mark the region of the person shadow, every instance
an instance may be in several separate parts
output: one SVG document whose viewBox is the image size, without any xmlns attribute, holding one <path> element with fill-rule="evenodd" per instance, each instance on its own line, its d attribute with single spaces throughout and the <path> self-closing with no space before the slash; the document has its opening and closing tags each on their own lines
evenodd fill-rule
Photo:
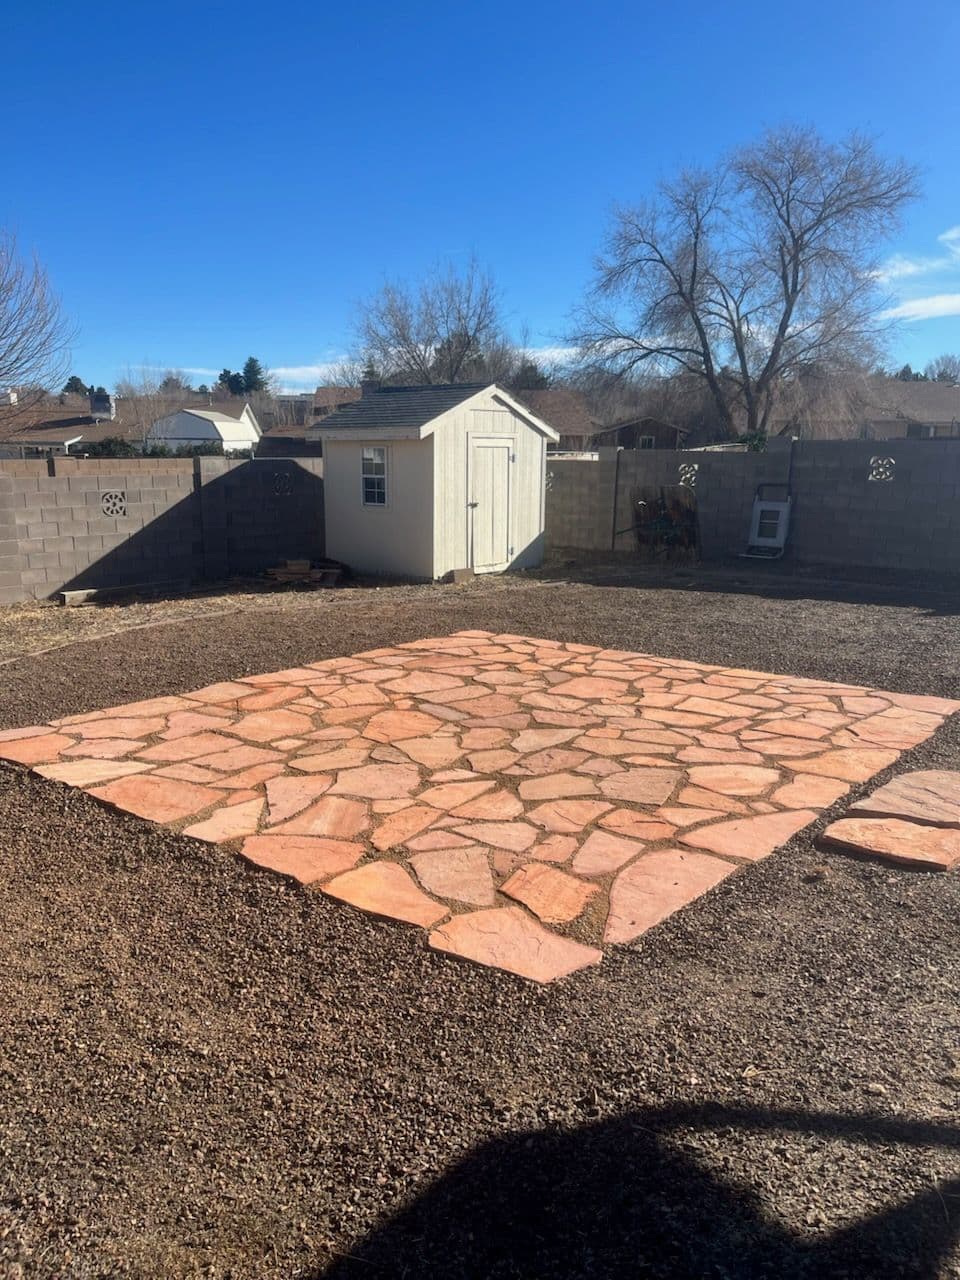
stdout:
<svg viewBox="0 0 960 1280">
<path fill-rule="evenodd" d="M 573 1131 L 537 1130 L 497 1137 L 472 1150 L 417 1197 L 360 1242 L 310 1274 L 312 1280 L 353 1280 L 385 1276 L 399 1280 L 567 1280 L 645 1277 L 688 1277 L 706 1280 L 765 1280 L 769 1277 L 897 1277 L 901 1280 L 926 1280 L 959 1274 L 960 1176 L 928 1187 L 829 1233 L 822 1230 L 816 1191 L 798 1183 L 785 1162 L 781 1175 L 765 1173 L 769 1196 L 736 1184 L 707 1169 L 703 1154 L 722 1167 L 725 1134 L 775 1134 L 785 1154 L 788 1134 L 821 1136 L 828 1144 L 861 1145 L 882 1161 L 892 1145 L 960 1148 L 960 1129 L 879 1116 L 847 1116 L 741 1107 L 680 1105 L 640 1110 L 585 1125 Z M 693 1128 L 697 1129 L 697 1157 L 683 1149 Z M 869 1180 L 869 1156 L 854 1162 Z M 783 1219 L 771 1210 L 778 1199 L 786 1205 Z"/>
</svg>

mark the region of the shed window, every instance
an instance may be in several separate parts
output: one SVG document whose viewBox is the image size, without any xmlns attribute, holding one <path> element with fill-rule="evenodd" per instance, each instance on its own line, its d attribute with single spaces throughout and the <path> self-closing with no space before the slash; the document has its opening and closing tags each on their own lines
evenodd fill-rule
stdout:
<svg viewBox="0 0 960 1280">
<path fill-rule="evenodd" d="M 644 435 L 639 437 L 638 444 L 638 448 L 644 450 L 653 449 L 655 445 L 655 438 L 651 435 Z"/>
<path fill-rule="evenodd" d="M 364 447 L 362 451 L 362 497 L 363 505 L 372 506 L 386 506 L 386 459 L 387 451 L 385 447 Z"/>
</svg>

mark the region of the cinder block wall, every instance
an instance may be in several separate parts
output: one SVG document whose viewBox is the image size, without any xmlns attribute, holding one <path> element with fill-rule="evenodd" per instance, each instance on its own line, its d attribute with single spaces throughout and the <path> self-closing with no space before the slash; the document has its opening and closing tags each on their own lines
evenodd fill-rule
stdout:
<svg viewBox="0 0 960 1280">
<path fill-rule="evenodd" d="M 688 483 L 696 495 L 702 559 L 709 561 L 736 557 L 746 546 L 757 485 L 789 483 L 793 501 L 788 558 L 799 564 L 885 569 L 960 575 L 960 441 L 833 441 L 776 445 L 763 453 L 717 453 L 658 451 L 621 451 L 615 461 L 548 460 L 546 519 L 548 548 L 630 552 L 637 548 L 633 531 L 637 490 Z"/>
<path fill-rule="evenodd" d="M 235 463 L 220 459 L 59 459 L 44 461 L 0 461 L 0 603 L 47 598 L 62 590 L 184 582 L 260 571 L 286 558 L 317 558 L 323 555 L 322 459 L 271 459 Z"/>
</svg>

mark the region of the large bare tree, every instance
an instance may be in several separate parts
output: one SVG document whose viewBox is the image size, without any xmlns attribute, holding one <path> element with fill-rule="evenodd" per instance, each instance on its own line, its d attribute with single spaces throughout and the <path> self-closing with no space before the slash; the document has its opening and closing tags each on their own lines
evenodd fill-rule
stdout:
<svg viewBox="0 0 960 1280">
<path fill-rule="evenodd" d="M 489 273 L 472 258 L 463 270 L 434 268 L 418 285 L 388 282 L 371 298 L 360 304 L 356 327 L 360 359 L 385 382 L 435 384 L 504 379 L 517 364 L 516 352 L 504 334 L 497 289 Z"/>
<path fill-rule="evenodd" d="M 16 389 L 39 395 L 63 382 L 66 373 L 71 332 L 62 314 L 59 300 L 52 290 L 46 272 L 37 259 L 21 256 L 14 235 L 0 231 L 0 389 Z"/>
<path fill-rule="evenodd" d="M 708 390 L 722 429 L 728 435 L 765 433 L 782 384 L 811 370 L 843 369 L 870 357 L 882 328 L 883 305 L 876 272 L 881 244 L 896 226 L 904 206 L 916 193 L 916 173 L 906 162 L 882 158 L 869 138 L 854 134 L 834 145 L 807 128 L 785 127 L 740 150 L 712 169 L 682 172 L 675 181 L 662 183 L 655 197 L 635 207 L 618 209 L 577 336 L 584 360 L 629 374 L 644 368 L 666 374 L 679 371 L 702 380 Z"/>
</svg>

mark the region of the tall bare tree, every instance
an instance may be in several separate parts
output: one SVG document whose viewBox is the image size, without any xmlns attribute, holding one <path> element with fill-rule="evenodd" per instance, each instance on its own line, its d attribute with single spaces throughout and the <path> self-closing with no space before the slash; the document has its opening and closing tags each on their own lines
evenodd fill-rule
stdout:
<svg viewBox="0 0 960 1280">
<path fill-rule="evenodd" d="M 704 381 L 725 434 L 765 434 L 780 384 L 811 369 L 845 368 L 868 358 L 883 327 L 880 314 L 885 304 L 877 284 L 878 249 L 916 193 L 916 173 L 906 162 L 881 158 L 870 139 L 854 134 L 834 145 L 809 129 L 791 126 L 767 134 L 756 143 L 739 149 L 714 169 L 682 172 L 675 181 L 661 184 L 655 197 L 638 206 L 618 209 L 591 295 L 582 312 L 577 336 L 584 360 L 629 373 L 644 367 L 664 373 L 679 370 Z"/>
<path fill-rule="evenodd" d="M 385 381 L 436 384 L 500 378 L 515 362 L 513 347 L 506 338 L 500 315 L 499 297 L 491 275 L 472 259 L 463 271 L 436 268 L 416 286 L 395 282 L 385 284 L 378 293 L 360 305 L 356 328 L 360 359 Z"/>
<path fill-rule="evenodd" d="M 960 355 L 956 354 L 945 353 L 937 357 L 926 365 L 924 372 L 928 379 L 955 385 L 960 384 Z"/>
<path fill-rule="evenodd" d="M 38 395 L 62 383 L 68 369 L 68 348 L 72 333 L 62 314 L 59 300 L 52 290 L 45 270 L 37 259 L 21 256 L 14 235 L 0 231 L 0 388 L 25 389 Z"/>
</svg>

